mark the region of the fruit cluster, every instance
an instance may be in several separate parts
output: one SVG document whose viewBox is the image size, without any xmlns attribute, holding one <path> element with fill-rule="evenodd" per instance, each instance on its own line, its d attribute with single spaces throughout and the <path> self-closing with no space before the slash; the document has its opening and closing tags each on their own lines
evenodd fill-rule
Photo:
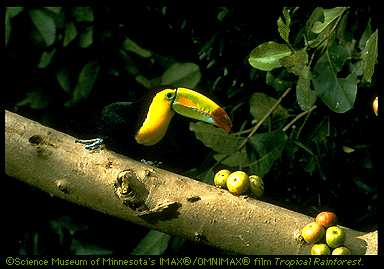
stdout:
<svg viewBox="0 0 384 269">
<path fill-rule="evenodd" d="M 351 253 L 349 249 L 344 246 L 345 236 L 345 232 L 343 228 L 337 225 L 337 220 L 336 215 L 332 212 L 321 212 L 316 216 L 315 221 L 308 224 L 302 229 L 301 234 L 306 243 L 314 243 L 311 249 L 311 255 L 350 255 Z"/>
<path fill-rule="evenodd" d="M 260 198 L 263 194 L 264 190 L 264 184 L 262 178 L 256 175 L 248 176 L 244 171 L 238 171 L 231 173 L 231 171 L 225 169 L 219 171 L 215 174 L 214 181 L 215 186 L 221 188 L 228 189 L 232 194 L 237 195 L 246 194 L 250 190 L 251 194 L 256 198 Z"/>
</svg>

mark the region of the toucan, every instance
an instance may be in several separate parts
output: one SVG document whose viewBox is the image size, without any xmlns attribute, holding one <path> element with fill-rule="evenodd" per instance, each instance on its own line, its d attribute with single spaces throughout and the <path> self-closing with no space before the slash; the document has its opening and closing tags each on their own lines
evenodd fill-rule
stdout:
<svg viewBox="0 0 384 269">
<path fill-rule="evenodd" d="M 191 89 L 180 87 L 176 88 L 167 88 L 159 90 L 149 102 L 149 106 L 138 125 L 132 122 L 137 120 L 131 116 L 136 113 L 129 112 L 123 107 L 127 107 L 127 103 L 116 103 L 112 106 L 107 106 L 103 112 L 109 112 L 113 106 L 114 110 L 114 117 L 108 117 L 102 121 L 109 125 L 103 128 L 108 130 L 112 130 L 111 121 L 119 122 L 119 125 L 125 125 L 126 127 L 137 126 L 136 130 L 123 131 L 119 130 L 119 135 L 123 132 L 123 136 L 126 136 L 125 132 L 131 132 L 131 138 L 125 137 L 132 145 L 132 139 L 136 145 L 153 146 L 157 144 L 163 139 L 167 132 L 168 127 L 172 119 L 176 113 L 185 117 L 205 122 L 221 128 L 226 132 L 230 132 L 232 127 L 232 123 L 227 113 L 217 104 L 206 96 Z M 99 146 L 104 141 L 101 139 L 93 139 L 91 140 L 79 140 L 77 141 L 86 144 L 86 149 L 93 149 Z M 135 103 L 135 112 L 137 110 Z M 129 130 L 127 128 L 122 130 Z"/>
<path fill-rule="evenodd" d="M 164 89 L 155 95 L 150 105 L 144 121 L 135 135 L 135 139 L 137 143 L 147 146 L 151 146 L 157 144 L 165 135 L 169 124 L 175 112 L 183 116 L 201 121 L 218 126 L 228 132 L 231 130 L 232 124 L 230 119 L 226 112 L 222 108 L 209 98 L 197 92 L 187 88 L 178 88 L 174 89 Z"/>
</svg>

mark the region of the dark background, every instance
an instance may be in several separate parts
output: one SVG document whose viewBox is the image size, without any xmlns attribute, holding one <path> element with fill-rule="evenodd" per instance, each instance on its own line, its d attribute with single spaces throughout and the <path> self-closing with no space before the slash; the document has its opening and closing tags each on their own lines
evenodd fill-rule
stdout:
<svg viewBox="0 0 384 269">
<path fill-rule="evenodd" d="M 51 127 L 80 138 L 92 138 L 100 133 L 100 117 L 103 107 L 113 102 L 141 100 L 149 91 L 131 75 L 123 70 L 125 63 L 119 53 L 121 42 L 128 37 L 155 54 L 155 64 L 134 55 L 130 56 L 141 72 L 149 78 L 155 78 L 162 74 L 169 61 L 196 63 L 200 67 L 202 78 L 197 87 L 229 110 L 237 131 L 248 118 L 247 125 L 251 126 L 247 106 L 241 106 L 236 112 L 232 110 L 236 104 L 247 102 L 254 91 L 260 91 L 277 98 L 282 94 L 265 83 L 265 72 L 252 70 L 247 60 L 249 53 L 256 45 L 269 40 L 281 42 L 275 23 L 282 10 L 282 6 L 235 6 L 228 1 L 205 3 L 203 7 L 190 0 L 177 5 L 172 1 L 159 1 L 154 4 L 144 1 L 122 7 L 98 6 L 92 7 L 94 14 L 94 39 L 92 45 L 86 48 L 79 48 L 75 41 L 65 48 L 56 44 L 57 51 L 48 68 L 42 69 L 36 68 L 44 48 L 33 37 L 33 25 L 28 15 L 21 14 L 12 19 L 12 33 L 5 52 L 3 83 L 4 105 L 7 109 Z M 371 102 L 379 90 L 371 85 L 359 86 L 354 109 L 342 114 L 334 113 L 318 101 L 318 110 L 314 113 L 308 128 L 315 128 L 317 123 L 327 117 L 332 123 L 332 133 L 327 139 L 325 148 L 320 149 L 321 168 L 311 175 L 298 168 L 304 157 L 289 160 L 289 155 L 283 155 L 282 159 L 264 179 L 266 192 L 263 200 L 309 215 L 315 215 L 322 210 L 332 210 L 338 215 L 340 224 L 357 230 L 368 231 L 377 229 L 378 192 L 378 177 L 377 168 L 379 157 L 376 149 L 378 122 L 372 111 Z M 6 250 L 4 254 L 129 254 L 147 233 L 148 229 L 60 200 L 11 178 L 4 176 L 1 192 L 4 202 L 2 241 Z M 201 143 L 188 128 L 189 121 L 179 118 L 175 118 L 158 153 L 151 152 L 150 156 L 164 163 L 162 168 L 183 174 L 190 169 L 215 163 L 209 159 L 210 150 Z M 63 104 L 70 99 L 70 95 L 61 89 L 56 79 L 56 71 L 64 66 L 77 75 L 84 63 L 91 60 L 97 60 L 101 67 L 97 80 L 89 96 L 74 106 L 67 107 Z M 215 254 L 223 251 L 173 237 L 164 254 Z M 352 9 L 357 23 L 351 31 L 359 37 L 366 26 L 369 17 L 376 18 L 371 7 Z M 41 89 L 46 105 L 37 109 L 20 103 L 29 93 L 37 88 Z M 142 156 L 124 144 L 124 138 L 119 137 L 110 146 L 113 150 L 140 160 Z M 293 32 L 298 32 L 315 7 L 307 6 L 299 9 L 295 16 Z M 293 93 L 282 102 L 294 114 L 300 112 Z M 359 145 L 360 149 L 350 154 L 342 152 L 342 145 Z M 225 67 L 228 73 L 212 90 L 212 83 L 222 74 Z M 204 46 L 211 49 L 208 57 L 201 59 L 201 51 Z M 225 9 L 227 13 L 223 20 L 218 20 L 218 14 Z M 115 76 L 111 70 L 117 70 L 120 74 Z M 207 66 L 211 60 L 216 60 L 212 66 Z M 169 142 L 177 139 L 177 144 Z M 180 163 L 180 154 L 184 160 Z"/>
</svg>

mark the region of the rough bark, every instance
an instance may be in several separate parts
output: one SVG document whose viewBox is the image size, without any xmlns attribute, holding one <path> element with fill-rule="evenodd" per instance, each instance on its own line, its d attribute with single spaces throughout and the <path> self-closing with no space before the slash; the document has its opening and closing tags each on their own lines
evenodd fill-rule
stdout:
<svg viewBox="0 0 384 269">
<path fill-rule="evenodd" d="M 293 211 L 244 196 L 235 196 L 226 191 L 195 180 L 138 162 L 105 149 L 93 151 L 86 150 L 83 145 L 75 143 L 75 138 L 10 112 L 5 111 L 5 170 L 8 175 L 38 188 L 60 198 L 127 220 L 134 223 L 175 235 L 198 241 L 237 253 L 246 254 L 308 254 L 310 245 L 302 243 L 297 236 L 302 227 L 313 220 L 313 218 Z M 377 254 L 377 232 L 365 233 L 346 228 L 347 237 L 345 245 L 349 247 L 354 255 Z"/>
</svg>

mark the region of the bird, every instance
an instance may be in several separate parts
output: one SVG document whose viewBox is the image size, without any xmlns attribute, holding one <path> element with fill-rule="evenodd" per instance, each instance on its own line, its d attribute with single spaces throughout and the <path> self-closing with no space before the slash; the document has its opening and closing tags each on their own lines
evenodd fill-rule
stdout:
<svg viewBox="0 0 384 269">
<path fill-rule="evenodd" d="M 166 135 L 171 121 L 174 117 L 177 114 L 187 118 L 204 122 L 218 127 L 222 129 L 227 133 L 231 132 L 232 124 L 231 119 L 222 107 L 206 96 L 192 89 L 181 87 L 168 87 L 157 90 L 147 107 L 142 107 L 142 117 L 136 120 L 137 124 L 133 123 L 134 114 L 138 114 L 137 103 L 131 102 L 117 102 L 107 106 L 103 109 L 102 118 L 104 131 L 108 132 L 110 138 L 119 137 L 123 140 L 126 145 L 134 146 L 134 144 L 145 147 L 152 147 L 160 143 Z M 105 139 L 101 138 L 86 140 L 76 140 L 76 142 L 83 143 L 86 149 L 91 150 L 98 148 L 103 143 Z"/>
<path fill-rule="evenodd" d="M 185 117 L 194 119 L 218 126 L 226 132 L 231 131 L 232 123 L 227 113 L 222 108 L 209 98 L 191 89 L 181 87 L 174 89 L 164 89 L 155 95 L 150 105 L 145 119 L 136 134 L 135 139 L 137 143 L 147 146 L 151 146 L 157 144 L 165 135 L 169 124 L 175 113 L 175 112 Z"/>
</svg>

